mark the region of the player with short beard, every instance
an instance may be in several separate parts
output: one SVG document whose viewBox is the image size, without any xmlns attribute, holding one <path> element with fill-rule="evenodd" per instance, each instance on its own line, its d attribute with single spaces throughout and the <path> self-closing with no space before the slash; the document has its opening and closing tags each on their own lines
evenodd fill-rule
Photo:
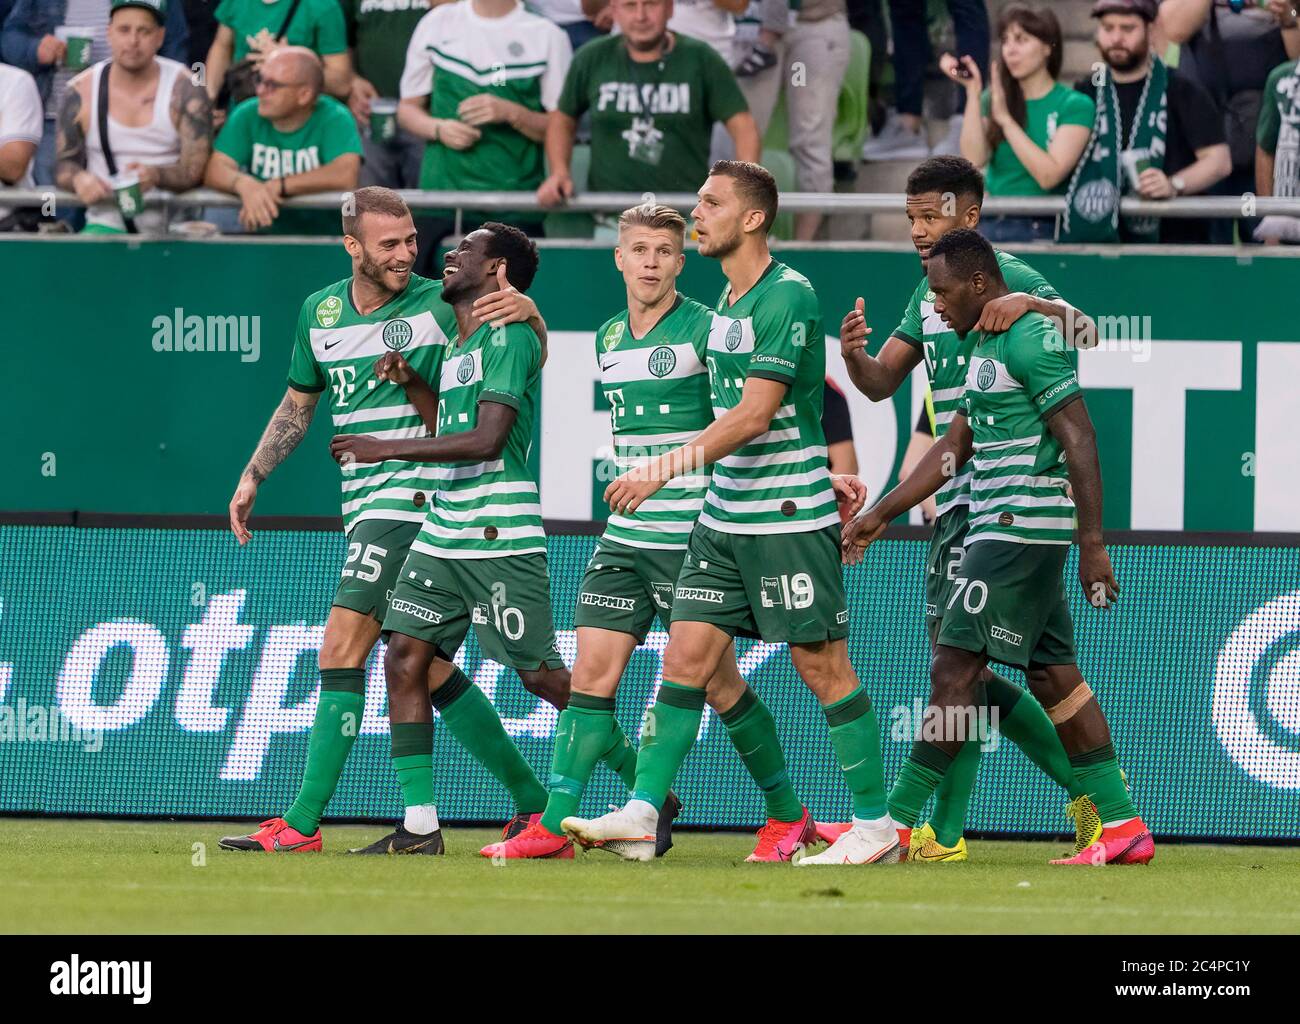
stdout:
<svg viewBox="0 0 1300 1024">
<path fill-rule="evenodd" d="M 416 234 L 410 211 L 397 192 L 372 186 L 353 193 L 351 211 L 343 216 L 344 245 L 352 261 L 353 275 L 309 296 L 300 310 L 286 393 L 242 475 L 229 507 L 231 527 L 241 546 L 251 539 L 249 519 L 261 484 L 301 441 L 326 389 L 335 430 L 363 428 L 393 438 L 417 438 L 437 426 L 437 396 L 425 380 L 436 379 L 446 344 L 455 331 L 455 316 L 442 297 L 443 283 L 415 276 Z M 396 576 L 438 486 L 435 468 L 387 461 L 349 467 L 342 478 L 342 508 L 348 550 L 319 651 L 321 693 L 309 740 L 307 762 L 298 796 L 284 816 L 268 819 L 253 834 L 221 838 L 219 847 L 233 851 L 315 852 L 323 848 L 319 822 L 336 787 L 360 727 L 365 701 L 365 664 L 376 643 Z M 525 321 L 544 334 L 545 328 L 532 301 L 513 288 L 505 287 L 479 299 L 475 313 L 495 323 Z M 429 671 L 430 688 L 465 679 L 450 661 L 440 661 Z M 459 736 L 457 722 L 448 719 L 448 727 Z"/>
</svg>

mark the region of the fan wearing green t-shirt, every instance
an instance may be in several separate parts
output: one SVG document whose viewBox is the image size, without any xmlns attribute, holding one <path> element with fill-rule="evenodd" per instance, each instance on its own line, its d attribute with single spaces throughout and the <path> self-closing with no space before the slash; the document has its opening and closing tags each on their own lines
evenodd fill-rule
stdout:
<svg viewBox="0 0 1300 1024">
<path fill-rule="evenodd" d="M 316 193 L 351 191 L 357 187 L 362 148 L 354 118 L 345 106 L 329 96 L 321 95 L 323 76 L 320 60 L 304 47 L 285 47 L 272 54 L 263 64 L 257 98 L 243 102 L 233 110 L 216 140 L 205 181 L 207 187 L 240 196 L 239 223 L 248 231 L 268 230 L 281 234 L 338 234 L 339 214 L 333 210 L 281 209 L 286 198 Z"/>
<path fill-rule="evenodd" d="M 994 196 L 1038 196 L 1064 193 L 1070 177 L 1091 136 L 1096 109 L 1090 98 L 1057 82 L 1062 62 L 1062 36 L 1059 22 L 1051 10 L 1014 3 L 1002 9 L 997 23 L 1001 60 L 995 61 L 989 89 L 983 89 L 979 68 L 971 57 L 944 56 L 941 69 L 966 89 L 966 103 L 960 142 L 962 155 L 985 171 L 987 194 Z M 981 232 L 994 241 L 1050 240 L 1054 236 L 1055 217 L 994 217 L 981 224 Z"/>
<path fill-rule="evenodd" d="M 591 159 L 586 189 L 595 192 L 695 192 L 707 176 L 713 124 L 722 123 L 733 141 L 738 161 L 760 161 L 761 145 L 755 121 L 729 67 L 709 44 L 666 30 L 673 6 L 666 0 L 611 0 L 610 8 L 619 33 L 584 45 L 575 56 L 558 103 L 547 124 L 546 155 L 551 174 L 537 191 L 542 206 L 557 206 L 575 193 L 571 162 L 579 117 L 591 112 Z"/>
<path fill-rule="evenodd" d="M 347 97 L 352 76 L 343 15 L 338 0 L 298 0 L 294 9 L 295 0 L 221 0 L 215 11 L 218 28 L 207 57 L 207 84 L 210 96 L 217 101 L 228 69 L 247 58 L 260 61 L 279 45 L 305 46 L 323 60 L 325 85 L 322 91 L 341 97 Z"/>
</svg>

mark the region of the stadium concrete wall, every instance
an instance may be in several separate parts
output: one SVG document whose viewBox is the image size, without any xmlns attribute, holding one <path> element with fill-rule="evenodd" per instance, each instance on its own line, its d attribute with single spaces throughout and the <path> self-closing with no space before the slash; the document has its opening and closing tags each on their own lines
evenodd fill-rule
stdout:
<svg viewBox="0 0 1300 1024">
<path fill-rule="evenodd" d="M 296 793 L 317 697 L 316 658 L 345 545 L 338 531 L 269 530 L 241 549 L 226 530 L 9 525 L 0 525 L 0 812 L 129 816 L 263 817 L 284 811 Z M 1117 610 L 1088 608 L 1077 585 L 1068 584 L 1081 666 L 1108 715 L 1121 761 L 1143 818 L 1160 835 L 1300 841 L 1300 548 L 1296 547 L 1118 542 L 1109 548 L 1123 591 Z M 929 651 L 923 627 L 923 540 L 903 534 L 872 546 L 863 565 L 845 571 L 851 616 L 850 657 L 872 696 L 881 730 L 887 779 L 895 776 L 923 719 Z M 774 712 L 796 788 L 819 820 L 844 820 L 851 807 L 817 702 L 796 678 L 783 647 L 741 641 L 739 665 Z M 976 724 L 986 748 L 968 823 L 971 829 L 1004 833 L 1058 833 L 1068 830 L 1063 794 L 986 722 Z M 711 711 L 706 711 L 698 741 L 677 779 L 688 825 L 755 826 L 763 820 L 762 799 Z M 369 662 L 366 706 L 353 753 L 328 813 L 331 817 L 399 818 L 400 796 L 390 766 L 381 651 Z M 522 689 L 514 673 L 483 659 L 472 636 L 456 660 L 493 701 L 525 756 L 545 778 L 557 714 Z M 435 731 L 436 796 L 443 819 L 502 820 L 512 812 L 506 793 L 439 727 Z M 572 611 L 594 536 L 552 533 L 549 557 L 559 648 L 571 664 L 575 653 Z M 660 680 L 665 634 L 657 629 L 634 655 L 619 693 L 618 717 L 632 739 Z M 625 796 L 616 779 L 599 768 L 582 806 L 592 814 Z M 1076 579 L 1073 555 L 1065 579 Z"/>
<path fill-rule="evenodd" d="M 266 420 L 282 395 L 295 317 L 304 295 L 349 273 L 347 258 L 337 243 L 286 245 L 266 241 L 178 242 L 3 240 L 0 249 L 9 315 L 4 342 L 3 399 L 9 438 L 0 449 L 0 509 L 179 514 L 221 513 Z M 1080 374 L 1098 430 L 1106 490 L 1106 525 L 1112 529 L 1300 530 L 1300 452 L 1292 427 L 1300 369 L 1300 324 L 1289 312 L 1300 265 L 1291 254 L 1226 255 L 1075 253 L 1052 250 L 1026 256 L 1071 301 L 1102 321 L 1109 337 L 1101 350 L 1081 353 Z M 552 331 L 541 406 L 540 468 L 544 511 L 554 519 L 602 518 L 600 453 L 609 429 L 596 386 L 592 331 L 624 304 L 622 285 L 606 249 L 547 247 L 533 292 Z M 863 475 L 875 492 L 893 482 L 924 388 L 922 374 L 892 403 L 873 405 L 849 388 L 835 339 L 842 313 L 862 294 L 878 346 L 895 326 L 920 274 L 913 252 L 785 250 L 779 255 L 811 278 L 821 299 L 828 344 L 828 369 L 849 394 Z M 328 417 L 319 416 L 302 449 L 262 488 L 258 513 L 324 515 L 338 513 L 338 471 L 327 455 Z M 716 264 L 691 254 L 681 289 L 707 302 L 716 298 L 722 281 Z"/>
</svg>

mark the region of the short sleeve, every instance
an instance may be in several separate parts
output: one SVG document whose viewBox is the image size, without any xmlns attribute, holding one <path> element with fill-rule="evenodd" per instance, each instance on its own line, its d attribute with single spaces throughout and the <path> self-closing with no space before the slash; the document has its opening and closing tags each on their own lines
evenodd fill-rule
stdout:
<svg viewBox="0 0 1300 1024">
<path fill-rule="evenodd" d="M 311 346 L 310 327 L 314 314 L 313 298 L 310 298 L 304 302 L 299 314 L 295 335 L 288 376 L 288 385 L 297 391 L 313 393 L 323 391 L 326 382 L 325 376 L 316 358 Z"/>
<path fill-rule="evenodd" d="M 214 150 L 229 157 L 242 168 L 250 166 L 252 154 L 252 124 L 256 114 L 258 101 L 254 97 L 241 103 L 230 112 L 226 123 L 214 142 Z"/>
<path fill-rule="evenodd" d="M 1076 369 L 1070 362 L 1064 340 L 1045 317 L 1025 330 L 1017 331 L 1013 328 L 1014 336 L 1008 338 L 1007 369 L 1031 398 L 1038 413 L 1045 418 L 1052 412 L 1081 394 Z"/>
<path fill-rule="evenodd" d="M 924 279 L 915 290 L 904 312 L 902 320 L 892 335 L 919 350 L 923 348 L 923 328 L 920 310 L 920 303 L 923 292 L 928 289 L 928 281 Z"/>
<path fill-rule="evenodd" d="M 557 26 L 548 24 L 547 28 L 553 38 L 549 51 L 549 58 L 541 79 L 540 99 L 543 110 L 548 112 L 556 109 L 573 59 L 572 46 L 566 33 Z"/>
<path fill-rule="evenodd" d="M 1284 76 L 1294 73 L 1295 62 L 1289 62 L 1278 66 L 1269 74 L 1263 93 L 1260 114 L 1257 125 L 1256 140 L 1260 149 L 1269 154 L 1275 153 L 1280 132 L 1281 114 L 1284 99 L 1281 94 L 1280 85 Z"/>
<path fill-rule="evenodd" d="M 1059 300 L 1061 297 L 1054 287 L 1035 269 L 1020 259 L 1012 257 L 1001 268 L 1008 288 L 1012 291 L 1023 292 L 1037 298 L 1049 300 Z"/>
<path fill-rule="evenodd" d="M 215 20 L 219 23 L 234 29 L 239 5 L 239 0 L 221 0 L 214 13 Z"/>
<path fill-rule="evenodd" d="M 575 120 L 586 111 L 588 104 L 586 82 L 591 56 L 597 44 L 588 44 L 577 51 L 568 68 L 557 103 L 556 109 Z"/>
<path fill-rule="evenodd" d="M 363 150 L 361 138 L 354 118 L 346 107 L 336 102 L 330 102 L 328 106 L 328 119 L 323 127 L 322 163 L 328 163 L 343 155 L 351 153 L 361 154 Z"/>
<path fill-rule="evenodd" d="M 754 345 L 746 376 L 775 380 L 788 384 L 794 382 L 800 360 L 811 338 L 818 316 L 815 297 L 809 289 L 794 281 L 777 285 L 755 308 L 752 319 Z"/>
<path fill-rule="evenodd" d="M 318 17 L 316 31 L 316 52 L 323 57 L 346 52 L 348 45 L 347 30 L 342 10 L 336 0 L 327 0 L 321 5 Z"/>
<path fill-rule="evenodd" d="M 1206 147 L 1225 143 L 1226 139 L 1223 119 L 1214 100 L 1201 84 L 1187 76 L 1174 73 L 1171 78 L 1169 89 L 1170 115 L 1177 120 L 1183 135 L 1193 153 Z"/>
<path fill-rule="evenodd" d="M 1058 125 L 1077 125 L 1091 129 L 1095 121 L 1095 101 L 1090 97 L 1073 90 L 1064 89 L 1064 94 L 1058 117 Z"/>
<path fill-rule="evenodd" d="M 44 116 L 38 89 L 32 76 L 23 71 L 15 70 L 11 87 L 4 95 L 5 108 L 3 117 L 0 121 L 0 145 L 15 141 L 24 141 L 39 145 L 42 136 Z"/>
<path fill-rule="evenodd" d="M 703 67 L 703 77 L 706 89 L 706 110 L 711 121 L 724 122 L 739 113 L 747 111 L 749 107 L 732 71 L 718 53 L 709 44 L 700 44 Z"/>
<path fill-rule="evenodd" d="M 407 47 L 405 62 L 400 82 L 399 90 L 401 99 L 428 96 L 432 93 L 433 73 L 433 64 L 426 50 L 426 46 L 431 24 L 430 20 L 438 13 L 436 8 L 427 14 L 417 23 Z"/>
<path fill-rule="evenodd" d="M 526 324 L 512 323 L 501 329 L 499 343 L 496 333 L 481 350 L 483 383 L 478 400 L 499 403 L 518 410 L 530 379 L 540 367 L 540 344 L 535 333 Z"/>
</svg>

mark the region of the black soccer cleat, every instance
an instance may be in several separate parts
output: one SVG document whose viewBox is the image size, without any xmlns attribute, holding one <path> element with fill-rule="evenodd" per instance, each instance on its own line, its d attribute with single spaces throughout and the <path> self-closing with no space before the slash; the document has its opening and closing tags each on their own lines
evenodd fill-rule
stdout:
<svg viewBox="0 0 1300 1024">
<path fill-rule="evenodd" d="M 667 795 L 659 813 L 654 854 L 656 858 L 664 856 L 673 845 L 672 836 L 672 826 L 674 821 L 680 814 L 682 810 L 682 804 L 680 800 L 671 790 Z"/>
<path fill-rule="evenodd" d="M 409 854 L 442 855 L 445 851 L 440 829 L 426 835 L 418 835 L 408 831 L 399 823 L 396 830 L 366 847 L 348 850 L 349 854 L 376 855 Z"/>
</svg>

